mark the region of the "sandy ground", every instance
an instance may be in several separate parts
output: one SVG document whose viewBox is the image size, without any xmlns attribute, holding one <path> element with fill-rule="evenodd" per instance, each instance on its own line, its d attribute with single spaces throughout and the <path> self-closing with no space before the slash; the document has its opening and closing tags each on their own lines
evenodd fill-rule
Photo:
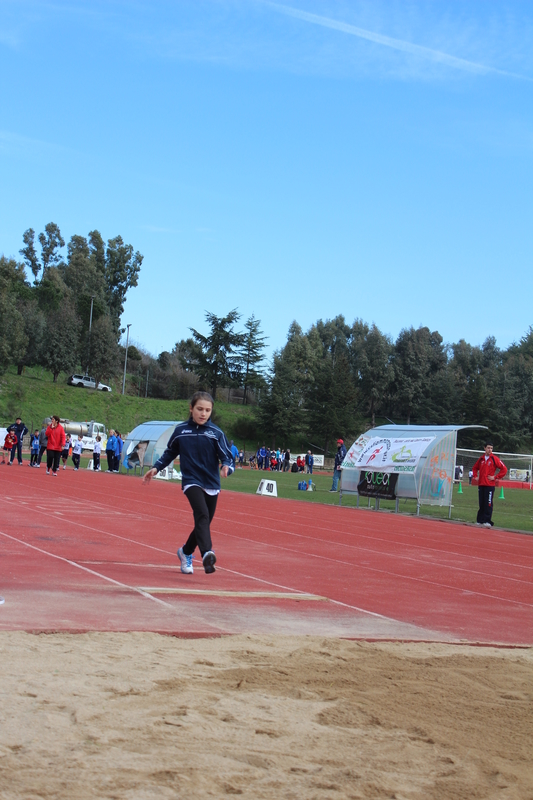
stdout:
<svg viewBox="0 0 533 800">
<path fill-rule="evenodd" d="M 374 644 L 306 637 L 240 636 L 217 639 L 182 640 L 150 633 L 113 634 L 109 633 L 40 635 L 0 632 L 1 678 L 0 737 L 0 796 L 3 800 L 49 798 L 56 800 L 201 798 L 239 795 L 245 798 L 440 798 L 516 798 L 533 799 L 533 651 L 430 644 Z"/>
</svg>

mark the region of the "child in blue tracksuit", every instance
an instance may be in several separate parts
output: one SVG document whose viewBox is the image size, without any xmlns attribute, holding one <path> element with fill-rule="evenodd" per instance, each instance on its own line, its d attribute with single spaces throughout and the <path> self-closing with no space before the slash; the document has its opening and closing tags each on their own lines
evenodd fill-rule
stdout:
<svg viewBox="0 0 533 800">
<path fill-rule="evenodd" d="M 143 478 L 143 483 L 149 483 L 152 478 L 179 456 L 182 476 L 182 488 L 192 508 L 194 519 L 194 527 L 185 544 L 178 549 L 177 553 L 180 560 L 182 573 L 193 574 L 193 552 L 199 547 L 205 573 L 215 573 L 216 556 L 212 548 L 210 525 L 215 513 L 218 495 L 220 491 L 220 475 L 225 478 L 234 471 L 235 467 L 231 451 L 224 433 L 210 421 L 214 401 L 208 393 L 200 391 L 194 394 L 190 403 L 190 416 L 188 421 L 178 425 L 171 436 L 165 451 Z"/>
<path fill-rule="evenodd" d="M 37 430 L 31 435 L 31 445 L 30 466 L 36 466 L 38 462 L 39 452 L 39 431 Z"/>
</svg>

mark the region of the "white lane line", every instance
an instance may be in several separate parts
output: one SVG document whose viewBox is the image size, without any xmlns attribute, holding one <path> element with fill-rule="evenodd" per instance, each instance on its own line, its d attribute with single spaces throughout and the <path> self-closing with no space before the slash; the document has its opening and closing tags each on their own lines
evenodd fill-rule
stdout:
<svg viewBox="0 0 533 800">
<path fill-rule="evenodd" d="M 115 580 L 75 562 L 55 554 L 51 553 L 40 548 L 9 535 L 0 530 L 0 535 L 5 537 L 47 556 L 54 558 L 102 579 L 117 586 L 137 593 L 167 608 L 174 610 L 173 606 L 153 596 L 139 588 L 130 586 Z"/>
</svg>

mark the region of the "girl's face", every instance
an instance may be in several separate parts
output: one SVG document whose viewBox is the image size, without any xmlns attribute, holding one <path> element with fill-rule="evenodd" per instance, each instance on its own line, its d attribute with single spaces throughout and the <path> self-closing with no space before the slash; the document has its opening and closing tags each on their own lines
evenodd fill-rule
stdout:
<svg viewBox="0 0 533 800">
<path fill-rule="evenodd" d="M 190 411 L 194 422 L 199 425 L 205 424 L 211 416 L 213 405 L 208 401 L 200 399 L 194 406 L 190 406 Z"/>
</svg>

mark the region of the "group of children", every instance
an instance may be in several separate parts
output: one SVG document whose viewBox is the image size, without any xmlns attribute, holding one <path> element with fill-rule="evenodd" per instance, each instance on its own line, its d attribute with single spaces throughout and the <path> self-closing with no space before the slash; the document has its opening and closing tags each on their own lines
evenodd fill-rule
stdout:
<svg viewBox="0 0 533 800">
<path fill-rule="evenodd" d="M 52 468 L 52 474 L 56 474 L 60 460 L 65 470 L 70 454 L 75 471 L 79 470 L 81 457 L 83 450 L 83 436 L 79 434 L 76 438 L 67 433 L 57 459 L 57 466 L 55 470 L 47 462 L 47 475 Z M 30 437 L 30 456 L 29 467 L 40 468 L 43 455 L 48 447 L 42 445 L 43 437 L 37 429 Z M 15 431 L 7 431 L 2 450 L 2 460 L 0 464 L 12 463 L 10 456 L 19 442 Z M 94 471 L 100 471 L 101 443 L 101 438 L 98 434 L 94 445 L 93 458 L 93 467 Z"/>
</svg>

